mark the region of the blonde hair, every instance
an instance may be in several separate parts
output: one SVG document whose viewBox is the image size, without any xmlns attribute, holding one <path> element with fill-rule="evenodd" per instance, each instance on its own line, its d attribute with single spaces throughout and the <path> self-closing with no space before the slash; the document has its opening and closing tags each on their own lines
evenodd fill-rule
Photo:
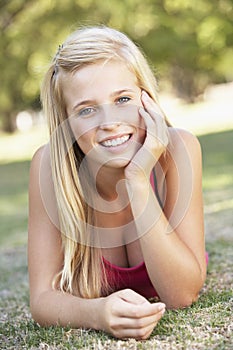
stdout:
<svg viewBox="0 0 233 350">
<path fill-rule="evenodd" d="M 63 268 L 54 280 L 54 287 L 67 292 L 87 298 L 94 298 L 106 294 L 110 291 L 104 271 L 103 262 L 100 255 L 100 250 L 92 246 L 89 241 L 90 233 L 86 224 L 94 224 L 93 212 L 87 204 L 85 200 L 84 186 L 78 174 L 78 170 L 84 156 L 73 136 L 68 121 L 68 117 L 62 91 L 62 75 L 74 72 L 85 65 L 94 64 L 99 61 L 112 59 L 123 61 L 131 71 L 135 74 L 139 88 L 146 91 L 157 103 L 157 83 L 153 73 L 140 49 L 124 34 L 108 27 L 100 26 L 82 28 L 71 34 L 58 51 L 45 76 L 41 90 L 41 98 L 45 115 L 48 121 L 50 136 L 50 150 L 52 174 L 62 236 L 64 259 Z"/>
</svg>

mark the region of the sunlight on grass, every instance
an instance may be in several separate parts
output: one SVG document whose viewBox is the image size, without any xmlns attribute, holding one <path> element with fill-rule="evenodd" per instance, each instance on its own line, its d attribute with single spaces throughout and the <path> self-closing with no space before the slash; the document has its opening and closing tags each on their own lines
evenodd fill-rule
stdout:
<svg viewBox="0 0 233 350">
<path fill-rule="evenodd" d="M 226 210 L 233 209 L 233 198 L 229 198 L 231 199 L 221 201 L 219 202 L 214 203 L 207 205 L 206 204 L 205 213 L 207 214 L 212 213 L 216 213 L 220 211 Z"/>
<path fill-rule="evenodd" d="M 20 160 L 31 159 L 36 149 L 47 142 L 48 142 L 48 134 L 47 129 L 45 125 L 41 125 L 41 126 L 33 128 L 26 132 L 18 132 L 12 135 L 8 135 L 4 134 L 0 135 L 0 163 L 4 163 L 16 160 Z"/>
<path fill-rule="evenodd" d="M 12 212 L 14 211 L 20 214 L 20 212 L 25 212 L 25 204 L 27 203 L 27 199 L 28 197 L 27 192 L 23 192 L 25 193 L 18 194 L 13 196 L 1 195 L 0 202 L 0 209 L 1 215 L 7 214 Z"/>
<path fill-rule="evenodd" d="M 222 174 L 218 174 L 218 176 L 215 176 L 217 175 L 211 177 L 210 175 L 208 176 L 203 176 L 203 186 L 204 190 L 207 190 L 219 188 L 224 188 L 229 186 L 232 185 L 233 179 L 233 175 L 229 173 L 224 174 L 223 172 Z"/>
<path fill-rule="evenodd" d="M 169 120 L 175 127 L 186 129 L 197 135 L 202 135 L 233 129 L 233 98 L 232 100 L 233 92 L 233 83 L 224 85 L 216 85 L 207 89 L 202 100 L 193 104 L 187 104 L 183 101 L 165 92 L 160 94 L 160 102 Z"/>
<path fill-rule="evenodd" d="M 1 192 L 0 201 L 0 242 L 1 248 L 17 246 L 18 245 L 25 245 L 27 240 L 27 228 L 28 206 L 28 188 L 29 166 L 29 161 L 21 161 L 12 161 L 9 163 L 0 163 L 0 194 Z"/>
</svg>

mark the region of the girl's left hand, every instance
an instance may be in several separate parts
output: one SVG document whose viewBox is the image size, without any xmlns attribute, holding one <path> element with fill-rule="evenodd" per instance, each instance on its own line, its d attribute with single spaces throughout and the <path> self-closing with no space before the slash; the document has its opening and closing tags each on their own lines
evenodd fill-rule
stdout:
<svg viewBox="0 0 233 350">
<path fill-rule="evenodd" d="M 163 152 L 166 150 L 169 141 L 168 134 L 168 128 L 164 117 L 162 112 L 159 107 L 149 96 L 145 91 L 142 91 L 141 99 L 144 108 L 140 107 L 139 112 L 145 123 L 145 128 L 146 134 L 144 142 L 142 146 L 125 169 L 125 176 L 126 180 L 141 181 L 146 178 L 148 181 L 153 168 L 158 161 Z"/>
</svg>

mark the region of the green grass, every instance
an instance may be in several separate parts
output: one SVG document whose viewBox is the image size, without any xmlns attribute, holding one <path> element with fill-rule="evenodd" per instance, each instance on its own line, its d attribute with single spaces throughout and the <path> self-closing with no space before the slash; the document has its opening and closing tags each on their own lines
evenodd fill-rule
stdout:
<svg viewBox="0 0 233 350">
<path fill-rule="evenodd" d="M 0 191 L 1 195 L 0 200 L 0 246 L 9 246 L 22 244 L 26 244 L 26 232 L 28 211 L 27 207 L 28 197 L 27 191 L 29 171 L 29 161 L 21 161 L 17 162 L 13 162 L 0 165 Z"/>
<path fill-rule="evenodd" d="M 26 243 L 27 239 L 27 207 L 28 203 L 27 194 L 29 167 L 29 160 L 22 156 L 20 161 L 15 161 L 12 153 L 8 159 L 6 155 L 0 161 L 0 264 L 0 349 L 99 349 L 149 349 L 233 349 L 232 333 L 233 329 L 232 312 L 233 303 L 232 282 L 232 276 L 233 254 L 232 250 L 233 234 L 233 219 L 232 215 L 233 203 L 233 130 L 209 135 L 199 136 L 203 151 L 203 184 L 205 207 L 206 235 L 206 244 L 209 255 L 208 276 L 204 287 L 197 302 L 187 309 L 175 311 L 167 311 L 161 321 L 155 329 L 149 340 L 142 342 L 132 340 L 124 341 L 116 340 L 104 333 L 87 330 L 52 327 L 45 329 L 34 323 L 30 316 L 27 271 Z M 14 142 L 13 136 L 10 142 Z"/>
</svg>

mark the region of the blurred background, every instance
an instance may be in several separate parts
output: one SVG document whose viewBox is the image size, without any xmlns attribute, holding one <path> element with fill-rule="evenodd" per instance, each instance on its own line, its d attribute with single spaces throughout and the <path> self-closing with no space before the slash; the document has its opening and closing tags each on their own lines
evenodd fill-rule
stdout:
<svg viewBox="0 0 233 350">
<path fill-rule="evenodd" d="M 39 98 L 40 83 L 50 61 L 68 34 L 81 25 L 89 25 L 104 24 L 123 31 L 143 49 L 154 71 L 159 83 L 159 94 L 161 104 L 170 121 L 176 126 L 188 129 L 198 136 L 203 149 L 203 185 L 205 204 L 207 239 L 216 235 L 224 237 L 232 232 L 233 184 L 233 27 L 233 0 L 110 0 L 0 0 L 0 45 L 1 49 L 0 64 L 0 240 L 1 246 L 7 249 L 18 246 L 25 247 L 27 236 L 27 192 L 29 167 L 32 155 L 39 146 L 49 140 Z M 224 229 L 219 230 L 218 221 L 224 222 Z M 213 225 L 213 219 L 217 220 L 217 224 Z"/>
</svg>

